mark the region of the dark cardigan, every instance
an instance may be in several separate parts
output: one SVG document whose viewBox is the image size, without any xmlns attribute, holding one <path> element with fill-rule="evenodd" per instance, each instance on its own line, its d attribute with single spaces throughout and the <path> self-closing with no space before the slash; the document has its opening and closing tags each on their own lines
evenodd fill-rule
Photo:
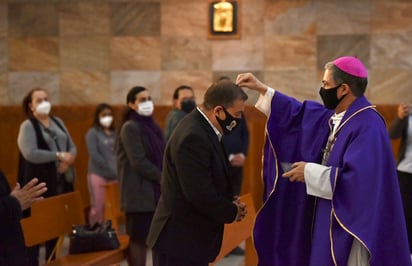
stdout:
<svg viewBox="0 0 412 266">
<path fill-rule="evenodd" d="M 40 163 L 32 163 L 26 160 L 20 152 L 19 160 L 19 164 L 18 181 L 22 186 L 29 182 L 32 178 L 37 177 L 39 180 L 39 182 L 45 182 L 48 188 L 46 192 L 43 196 L 46 197 L 57 195 L 57 173 L 56 162 Z M 39 149 L 50 150 L 50 148 L 46 142 L 41 131 L 40 124 L 38 120 L 32 117 L 30 120 L 34 128 L 36 135 L 37 141 L 37 145 Z"/>
<path fill-rule="evenodd" d="M 396 118 L 392 123 L 390 126 L 389 131 L 389 135 L 391 139 L 398 139 L 400 138 L 401 140 L 398 153 L 397 163 L 398 163 L 404 158 L 406 150 L 407 138 L 407 133 L 409 121 L 409 116 L 408 116 L 403 119 Z"/>
</svg>

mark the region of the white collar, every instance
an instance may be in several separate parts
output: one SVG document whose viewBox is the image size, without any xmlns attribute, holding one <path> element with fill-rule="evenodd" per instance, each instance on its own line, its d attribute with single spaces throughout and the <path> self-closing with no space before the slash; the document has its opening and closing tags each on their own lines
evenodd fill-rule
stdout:
<svg viewBox="0 0 412 266">
<path fill-rule="evenodd" d="M 207 121 L 210 125 L 216 134 L 218 138 L 219 142 L 220 142 L 222 138 L 222 134 L 220 132 L 212 123 L 209 119 L 202 111 L 198 106 L 197 109 Z"/>
<path fill-rule="evenodd" d="M 346 112 L 346 110 L 338 114 L 335 113 L 331 118 L 333 125 L 333 132 L 334 134 L 336 130 L 341 122 L 342 119 Z"/>
</svg>

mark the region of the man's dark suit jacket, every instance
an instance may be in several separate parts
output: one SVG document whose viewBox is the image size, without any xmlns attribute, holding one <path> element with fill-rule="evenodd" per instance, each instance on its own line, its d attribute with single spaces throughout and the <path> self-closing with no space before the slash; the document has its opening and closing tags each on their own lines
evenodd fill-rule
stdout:
<svg viewBox="0 0 412 266">
<path fill-rule="evenodd" d="M 161 197 L 154 215 L 147 241 L 148 246 L 163 254 L 194 261 L 205 262 L 212 262 L 220 251 L 222 241 L 224 224 L 233 222 L 237 213 L 237 207 L 232 203 L 233 197 L 233 189 L 230 181 L 228 159 L 216 134 L 208 122 L 196 108 L 180 122 L 167 145 L 165 153 L 161 187 Z"/>
</svg>

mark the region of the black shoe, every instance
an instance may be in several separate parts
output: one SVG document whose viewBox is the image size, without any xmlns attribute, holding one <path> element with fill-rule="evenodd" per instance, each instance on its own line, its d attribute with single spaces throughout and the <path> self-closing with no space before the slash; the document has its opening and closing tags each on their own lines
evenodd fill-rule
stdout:
<svg viewBox="0 0 412 266">
<path fill-rule="evenodd" d="M 234 255 L 245 255 L 245 254 L 244 250 L 239 247 L 237 247 L 233 249 L 229 254 Z"/>
</svg>

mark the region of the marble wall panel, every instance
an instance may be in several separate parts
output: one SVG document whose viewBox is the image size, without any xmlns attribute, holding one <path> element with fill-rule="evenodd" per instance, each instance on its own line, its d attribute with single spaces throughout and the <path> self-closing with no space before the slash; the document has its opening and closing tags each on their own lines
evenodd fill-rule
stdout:
<svg viewBox="0 0 412 266">
<path fill-rule="evenodd" d="M 5 38 L 8 34 L 8 12 L 7 1 L 5 0 L 0 0 L 0 38 Z"/>
<path fill-rule="evenodd" d="M 238 75 L 242 73 L 245 73 L 247 71 L 213 71 L 212 77 L 212 81 L 214 82 L 218 80 L 219 78 L 223 77 L 227 77 L 233 82 L 235 82 Z M 256 92 L 248 89 L 249 88 L 243 87 L 244 92 L 248 95 L 248 99 L 246 102 L 247 105 L 255 105 L 260 94 Z M 257 78 L 263 82 L 264 82 L 264 76 L 263 71 L 259 70 L 253 70 L 249 69 L 247 72 L 253 73 Z"/>
<path fill-rule="evenodd" d="M 251 69 L 263 69 L 264 65 L 264 41 L 263 37 L 252 37 L 246 38 L 246 37 L 241 40 L 232 40 L 216 42 L 212 42 L 212 60 L 213 64 L 212 66 L 212 70 L 230 70 L 247 71 Z"/>
<path fill-rule="evenodd" d="M 412 69 L 412 31 L 407 33 L 377 34 L 372 35 L 371 42 L 371 67 L 374 69 L 388 69 L 395 68 Z"/>
<path fill-rule="evenodd" d="M 317 34 L 323 35 L 340 34 L 365 34 L 370 32 L 370 21 L 372 16 L 375 16 L 371 12 L 371 4 L 372 0 L 361 0 L 363 1 L 355 0 L 337 1 L 323 0 L 314 1 L 316 7 L 317 23 Z"/>
<path fill-rule="evenodd" d="M 160 70 L 161 66 L 161 43 L 160 38 L 156 37 L 115 37 L 111 39 L 111 70 Z"/>
<path fill-rule="evenodd" d="M 316 37 L 306 35 L 308 36 L 269 36 L 264 38 L 264 54 L 265 52 L 264 64 L 265 70 L 269 70 L 309 68 L 313 68 L 316 63 Z"/>
<path fill-rule="evenodd" d="M 44 38 L 9 38 L 9 70 L 14 71 L 26 71 L 30 70 L 37 71 L 58 71 L 59 67 L 59 45 L 58 38 L 48 37 Z"/>
<path fill-rule="evenodd" d="M 61 0 L 5 0 L 3 1 L 8 1 L 10 3 L 29 3 L 27 2 L 32 3 L 30 2 L 37 3 L 54 3 L 58 4 L 63 1 Z M 72 0 L 75 1 L 83 1 L 81 0 Z"/>
<path fill-rule="evenodd" d="M 119 36 L 160 36 L 160 3 L 143 3 L 130 2 L 126 3 L 111 3 L 111 29 L 112 35 Z"/>
<path fill-rule="evenodd" d="M 371 14 L 373 14 L 371 17 L 371 33 L 392 33 L 397 32 L 412 31 L 412 1 L 404 0 L 394 0 L 390 1 L 371 1 Z"/>
<path fill-rule="evenodd" d="M 183 0 L 179 1 L 162 1 L 162 5 L 161 22 L 162 28 L 161 32 L 162 36 L 166 36 L 193 37 L 197 38 L 201 37 L 205 37 L 207 32 L 207 20 L 206 1 L 194 1 Z"/>
<path fill-rule="evenodd" d="M 244 71 L 240 71 L 222 70 L 216 70 L 218 71 L 213 71 L 212 76 L 212 81 L 214 82 L 219 80 L 220 78 L 225 77 L 229 78 L 232 82 L 235 82 L 238 75 L 238 74 L 246 72 Z M 253 71 L 249 71 L 247 72 L 251 72 Z"/>
<path fill-rule="evenodd" d="M 112 71 L 110 75 L 110 103 L 115 104 L 126 104 L 126 96 L 128 92 L 132 87 L 137 86 L 141 86 L 145 87 L 150 91 L 153 101 L 157 104 L 162 103 L 161 98 L 160 79 L 161 75 L 160 71 Z"/>
<path fill-rule="evenodd" d="M 60 37 L 60 66 L 63 71 L 75 70 L 94 71 L 102 71 L 109 70 L 109 44 L 110 41 L 108 36 L 92 36 L 88 37 Z"/>
<path fill-rule="evenodd" d="M 256 103 L 258 99 L 260 94 L 257 92 L 249 89 L 245 87 L 242 87 L 243 91 L 248 95 L 248 98 L 246 102 L 246 105 L 250 105 L 254 106 Z M 215 80 L 222 76 L 226 76 L 230 78 L 233 82 L 235 82 L 238 75 L 245 72 L 239 71 L 241 72 L 231 72 L 221 71 L 223 72 L 218 71 L 213 73 L 214 79 Z M 264 75 L 264 71 L 258 70 L 249 70 L 248 72 L 252 73 L 253 75 L 263 82 L 265 82 Z"/>
<path fill-rule="evenodd" d="M 0 36 L 0 73 L 6 73 L 8 69 L 8 46 L 7 39 L 3 37 L 2 39 Z"/>
<path fill-rule="evenodd" d="M 397 104 L 401 102 L 412 104 L 412 86 L 410 80 L 411 75 L 412 77 L 412 69 L 391 69 L 389 70 L 375 70 L 369 71 L 369 77 L 367 91 L 369 91 L 368 96 L 369 100 L 374 104 Z"/>
<path fill-rule="evenodd" d="M 240 20 L 241 34 L 241 38 L 245 37 L 256 36 L 256 37 L 264 35 L 264 25 L 265 17 L 256 14 L 263 14 L 265 9 L 265 0 L 242 0 L 240 3 L 240 14 L 239 16 Z"/>
<path fill-rule="evenodd" d="M 263 79 L 290 88 L 287 92 L 303 99 L 317 97 L 324 64 L 342 55 L 357 55 L 366 65 L 370 73 L 370 84 L 374 84 L 365 94 L 376 102 L 399 102 L 409 92 L 406 88 L 408 71 L 412 71 L 412 51 L 409 47 L 412 39 L 412 0 L 349 0 L 345 1 L 315 0 L 240 0 L 241 40 L 207 40 L 208 1 L 178 0 L 71 0 L 0 0 L 0 91 L 0 104 L 20 104 L 22 93 L 34 84 L 51 86 L 56 105 L 60 102 L 59 93 L 63 94 L 62 103 L 76 104 L 84 97 L 91 101 L 96 102 L 105 97 L 112 103 L 124 103 L 125 94 L 132 86 L 141 85 L 148 86 L 157 104 L 170 104 L 172 90 L 178 85 L 189 82 L 201 96 L 213 80 L 225 73 L 234 79 L 239 72 L 250 71 L 256 73 Z M 90 88 L 83 93 L 79 87 Z M 246 91 L 252 99 L 254 92 Z M 395 87 L 395 92 L 387 87 Z"/>
<path fill-rule="evenodd" d="M 325 64 L 326 63 L 335 59 L 339 57 L 347 55 L 350 56 L 357 56 L 369 69 L 370 63 L 370 46 L 371 48 L 370 39 L 370 35 L 363 34 L 359 35 L 326 35 L 318 36 L 317 41 L 317 69 L 323 69 Z"/>
<path fill-rule="evenodd" d="M 100 35 L 110 35 L 110 7 L 108 3 L 101 2 L 90 2 L 80 1 L 78 2 L 63 2 L 60 6 L 60 36 L 77 36 Z"/>
<path fill-rule="evenodd" d="M 133 0 L 133 2 L 148 2 L 159 3 L 165 1 L 163 0 Z M 107 0 L 107 2 L 112 3 L 123 3 L 132 2 L 129 0 Z"/>
<path fill-rule="evenodd" d="M 56 36 L 59 34 L 59 27 L 58 23 L 59 19 L 58 8 L 57 4 L 49 3 L 28 3 L 9 3 L 8 8 L 8 22 L 9 36 L 16 37 L 37 36 L 35 37 Z"/>
<path fill-rule="evenodd" d="M 211 84 L 213 82 L 212 79 L 211 72 L 207 71 L 164 71 L 162 73 L 160 86 L 162 95 L 161 100 L 161 104 L 172 105 L 172 96 L 174 91 L 178 86 L 183 85 L 188 85 L 192 87 L 195 95 L 197 104 L 201 104 L 203 101 L 203 96 L 206 90 Z"/>
<path fill-rule="evenodd" d="M 300 35 L 316 35 L 316 15 L 314 2 L 310 0 L 304 0 L 292 1 L 282 0 L 280 1 L 266 1 L 266 5 L 264 10 L 265 26 L 265 36 L 276 35 L 285 35 L 289 36 Z"/>
<path fill-rule="evenodd" d="M 9 72 L 8 82 L 9 82 L 8 86 L 9 102 L 11 104 L 20 105 L 24 96 L 28 93 L 31 89 L 39 87 L 45 89 L 48 93 L 48 97 L 52 104 L 59 104 L 59 78 L 60 80 L 59 73 L 55 72 Z"/>
<path fill-rule="evenodd" d="M 3 72 L 0 72 L 0 105 L 8 105 L 9 103 L 8 83 L 8 74 Z"/>
<path fill-rule="evenodd" d="M 201 38 L 191 38 L 169 37 L 162 37 L 162 70 L 210 70 L 212 65 L 212 54 L 211 43 Z"/>
<path fill-rule="evenodd" d="M 95 104 L 103 102 L 107 102 L 109 99 L 109 76 L 108 72 L 74 71 L 69 71 L 60 73 L 60 104 Z"/>
<path fill-rule="evenodd" d="M 245 88 L 243 88 L 244 92 L 248 95 L 248 98 L 246 102 L 245 103 L 246 105 L 253 106 L 256 104 L 260 94 L 255 91 Z"/>
<path fill-rule="evenodd" d="M 319 89 L 319 81 L 315 70 L 308 70 L 289 70 L 267 71 L 264 72 L 264 76 L 265 84 L 287 95 L 294 97 L 300 101 L 307 100 L 315 100 L 320 101 L 320 97 L 318 93 Z"/>
</svg>

